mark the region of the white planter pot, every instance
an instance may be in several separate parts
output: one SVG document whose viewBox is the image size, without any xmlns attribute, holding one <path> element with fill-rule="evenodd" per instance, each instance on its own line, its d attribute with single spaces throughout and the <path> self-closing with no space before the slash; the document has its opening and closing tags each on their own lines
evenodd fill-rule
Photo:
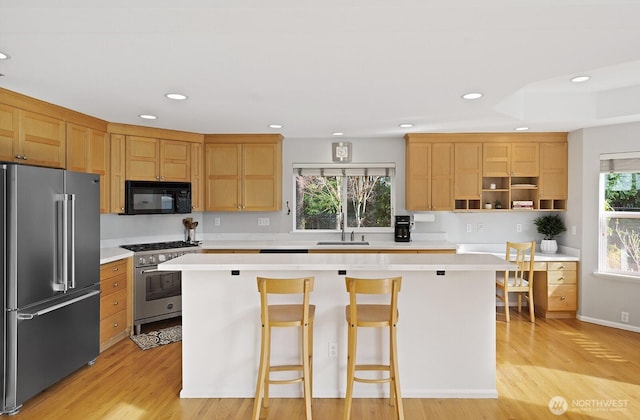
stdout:
<svg viewBox="0 0 640 420">
<path fill-rule="evenodd" d="M 541 252 L 546 253 L 556 253 L 558 249 L 557 241 L 555 239 L 553 240 L 542 240 L 540 246 Z"/>
</svg>

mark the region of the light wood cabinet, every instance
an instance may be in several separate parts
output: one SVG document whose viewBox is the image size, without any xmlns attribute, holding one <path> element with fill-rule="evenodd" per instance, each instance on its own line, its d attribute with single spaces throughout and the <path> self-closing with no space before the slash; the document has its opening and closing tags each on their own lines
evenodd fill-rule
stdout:
<svg viewBox="0 0 640 420">
<path fill-rule="evenodd" d="M 482 143 L 456 143 L 454 150 L 455 159 L 454 168 L 454 188 L 455 209 L 459 210 L 480 209 L 481 199 L 482 177 Z"/>
<path fill-rule="evenodd" d="M 408 137 L 406 143 L 405 208 L 413 211 L 428 210 L 451 210 L 453 206 L 453 197 L 454 183 L 453 179 L 454 163 L 454 148 L 452 143 L 434 143 L 417 140 L 413 140 Z"/>
<path fill-rule="evenodd" d="M 110 169 L 109 173 L 110 177 L 110 213 L 124 213 L 125 209 L 125 192 L 124 190 L 126 170 L 125 166 L 126 140 L 124 135 L 116 134 L 111 134 L 110 145 Z"/>
<path fill-rule="evenodd" d="M 534 302 L 536 315 L 548 318 L 575 318 L 577 309 L 577 301 L 578 289 L 577 285 L 578 271 L 578 263 L 574 261 L 545 262 L 544 271 L 539 267 L 539 263 L 536 263 L 534 275 Z"/>
<path fill-rule="evenodd" d="M 542 143 L 540 151 L 540 180 L 539 191 L 540 209 L 549 210 L 566 210 L 566 205 L 568 193 L 568 143 Z"/>
<path fill-rule="evenodd" d="M 32 165 L 59 168 L 65 168 L 66 160 L 66 149 L 65 122 L 56 118 L 32 112 L 22 110 L 3 104 L 0 108 L 0 160 L 22 163 Z"/>
<path fill-rule="evenodd" d="M 281 159 L 282 135 L 205 135 L 205 170 L 206 176 L 205 193 L 206 201 L 205 210 L 210 211 L 276 211 L 281 209 L 281 199 L 282 191 L 281 178 L 282 166 Z"/>
<path fill-rule="evenodd" d="M 18 109 L 4 104 L 0 104 L 0 161 L 6 161 L 10 162 L 15 161 L 23 161 L 17 158 L 18 153 L 19 133 L 19 113 Z"/>
<path fill-rule="evenodd" d="M 100 311 L 100 349 L 102 351 L 128 336 L 131 330 L 129 320 L 131 319 L 130 296 L 131 264 L 129 259 L 123 259 L 101 265 L 100 270 L 100 284 L 101 296 L 100 300 L 101 304 Z"/>
<path fill-rule="evenodd" d="M 109 211 L 109 185 L 110 181 L 109 176 L 109 143 L 107 133 L 87 127 L 71 123 L 67 123 L 66 136 L 67 134 L 67 170 L 96 174 L 100 175 L 100 213 L 106 213 Z"/>
<path fill-rule="evenodd" d="M 205 179 L 204 148 L 203 144 L 197 143 L 193 143 L 190 145 L 191 161 L 191 174 L 192 196 L 192 211 L 204 211 L 205 207 Z"/>
<path fill-rule="evenodd" d="M 126 180 L 168 181 L 189 182 L 191 176 L 190 143 L 178 141 L 132 136 L 126 136 L 126 151 L 125 155 L 126 175 Z"/>
</svg>

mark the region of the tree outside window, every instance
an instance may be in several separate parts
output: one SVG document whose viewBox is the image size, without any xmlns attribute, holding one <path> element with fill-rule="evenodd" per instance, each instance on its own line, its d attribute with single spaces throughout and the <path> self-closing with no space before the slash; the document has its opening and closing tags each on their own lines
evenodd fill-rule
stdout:
<svg viewBox="0 0 640 420">
<path fill-rule="evenodd" d="M 392 215 L 391 193 L 392 185 L 392 177 L 383 175 L 339 175 L 335 176 L 315 175 L 295 174 L 296 196 L 296 230 L 341 230 L 342 214 L 346 215 L 346 221 L 345 228 L 353 229 L 380 228 L 390 228 Z"/>
<path fill-rule="evenodd" d="M 601 252 L 600 271 L 624 274 L 640 274 L 640 173 L 607 173 L 602 175 L 603 181 L 604 207 L 601 211 L 601 236 L 603 240 L 601 244 Z"/>
</svg>

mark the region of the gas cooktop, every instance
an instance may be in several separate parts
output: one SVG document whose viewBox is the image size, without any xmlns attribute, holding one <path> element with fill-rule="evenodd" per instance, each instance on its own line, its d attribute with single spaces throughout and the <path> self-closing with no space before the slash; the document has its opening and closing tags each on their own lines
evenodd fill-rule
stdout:
<svg viewBox="0 0 640 420">
<path fill-rule="evenodd" d="M 181 241 L 172 241 L 170 242 L 161 242 L 155 243 L 137 244 L 121 245 L 121 247 L 134 252 L 156 251 L 158 250 L 177 249 L 181 248 L 196 247 L 200 244 Z"/>
</svg>

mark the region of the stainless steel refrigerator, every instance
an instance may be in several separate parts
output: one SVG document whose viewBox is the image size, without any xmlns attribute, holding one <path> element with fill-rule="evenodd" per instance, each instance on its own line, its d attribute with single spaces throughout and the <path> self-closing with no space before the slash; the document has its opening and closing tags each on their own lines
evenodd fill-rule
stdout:
<svg viewBox="0 0 640 420">
<path fill-rule="evenodd" d="M 55 169 L 11 164 L 0 164 L 0 271 L 2 278 L 1 298 L 2 310 L 0 361 L 2 366 L 0 414 L 15 414 L 26 400 L 83 366 L 94 362 L 99 353 L 99 310 L 100 306 L 99 271 L 99 176 Z"/>
</svg>

